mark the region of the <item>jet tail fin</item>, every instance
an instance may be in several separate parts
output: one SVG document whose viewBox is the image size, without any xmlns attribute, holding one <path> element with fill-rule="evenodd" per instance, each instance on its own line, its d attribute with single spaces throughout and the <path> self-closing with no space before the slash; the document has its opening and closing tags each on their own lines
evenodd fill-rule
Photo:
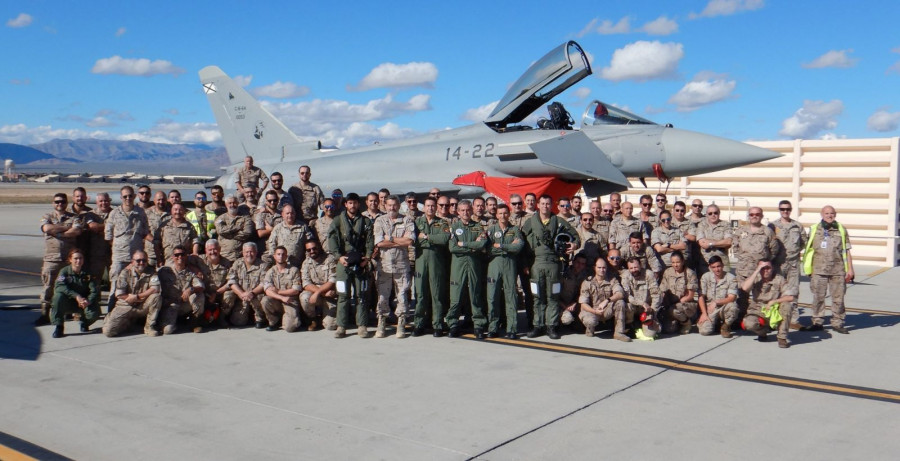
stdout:
<svg viewBox="0 0 900 461">
<path fill-rule="evenodd" d="M 322 147 L 320 141 L 302 141 L 282 123 L 270 113 L 246 91 L 216 66 L 207 66 L 199 71 L 199 76 L 219 128 L 230 160 L 233 164 L 242 162 L 245 156 L 253 156 L 256 161 L 285 161 L 292 157 L 301 158 Z"/>
</svg>

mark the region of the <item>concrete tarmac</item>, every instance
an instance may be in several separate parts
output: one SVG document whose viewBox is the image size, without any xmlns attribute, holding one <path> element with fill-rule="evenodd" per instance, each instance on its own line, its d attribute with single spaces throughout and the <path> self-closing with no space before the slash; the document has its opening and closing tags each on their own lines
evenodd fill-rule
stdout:
<svg viewBox="0 0 900 461">
<path fill-rule="evenodd" d="M 0 205 L 0 440 L 0 459 L 7 448 L 40 459 L 359 459 L 592 459 L 597 457 L 691 459 L 894 459 L 900 448 L 900 358 L 892 353 L 898 339 L 900 270 L 857 266 L 857 281 L 846 294 L 848 336 L 831 332 L 790 332 L 791 349 L 779 350 L 772 334 L 768 343 L 758 343 L 754 335 L 665 337 L 651 342 L 620 343 L 607 330 L 594 339 L 572 333 L 555 342 L 544 337 L 517 341 L 434 338 L 334 339 L 330 331 L 288 333 L 250 329 L 222 330 L 151 338 L 137 333 L 110 340 L 99 333 L 99 323 L 91 333 L 79 334 L 77 322 L 66 323 L 67 337 L 53 340 L 51 327 L 34 327 L 43 243 L 38 221 L 49 205 Z M 801 283 L 801 304 L 812 301 L 807 280 Z M 808 307 L 801 320 L 809 324 Z"/>
</svg>

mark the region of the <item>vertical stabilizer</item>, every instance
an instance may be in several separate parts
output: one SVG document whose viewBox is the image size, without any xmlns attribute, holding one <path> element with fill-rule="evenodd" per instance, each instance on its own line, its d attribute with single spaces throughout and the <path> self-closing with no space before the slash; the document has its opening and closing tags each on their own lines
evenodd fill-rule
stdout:
<svg viewBox="0 0 900 461">
<path fill-rule="evenodd" d="M 283 160 L 286 153 L 315 150 L 318 146 L 317 142 L 303 142 L 293 133 L 259 104 L 254 98 L 216 66 L 208 66 L 199 71 L 199 76 L 223 138 L 229 158 L 232 163 L 242 162 L 245 156 L 252 155 L 256 161 Z"/>
</svg>

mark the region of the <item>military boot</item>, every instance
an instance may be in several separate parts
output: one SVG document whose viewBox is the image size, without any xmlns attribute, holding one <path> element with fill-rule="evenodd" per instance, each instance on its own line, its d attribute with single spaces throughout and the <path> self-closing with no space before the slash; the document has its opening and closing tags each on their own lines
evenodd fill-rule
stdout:
<svg viewBox="0 0 900 461">
<path fill-rule="evenodd" d="M 732 338 L 733 336 L 732 332 L 731 331 L 731 326 L 726 324 L 723 324 L 720 331 L 722 337 L 725 338 Z"/>
<path fill-rule="evenodd" d="M 337 326 L 334 335 L 335 338 L 344 338 L 346 335 L 346 331 L 344 327 Z"/>
<path fill-rule="evenodd" d="M 379 315 L 377 324 L 375 338 L 384 338 L 386 335 L 385 331 L 386 327 L 386 316 L 382 315 Z M 359 336 L 363 336 L 361 332 Z"/>
<path fill-rule="evenodd" d="M 360 338 L 368 338 L 368 331 L 367 326 L 363 325 L 364 326 L 358 326 L 358 328 L 357 333 Z"/>
<path fill-rule="evenodd" d="M 405 330 L 406 319 L 404 315 L 400 315 L 398 319 L 397 325 L 396 336 L 398 338 L 404 338 L 406 337 Z"/>
<path fill-rule="evenodd" d="M 56 325 L 52 335 L 53 338 L 61 338 L 65 336 L 64 331 L 64 325 L 60 324 Z"/>
</svg>

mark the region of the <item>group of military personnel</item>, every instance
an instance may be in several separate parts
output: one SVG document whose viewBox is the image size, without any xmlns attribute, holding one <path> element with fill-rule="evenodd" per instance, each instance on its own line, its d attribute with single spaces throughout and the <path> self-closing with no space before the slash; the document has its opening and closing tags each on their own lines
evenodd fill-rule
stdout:
<svg viewBox="0 0 900 461">
<path fill-rule="evenodd" d="M 61 337 L 67 313 L 80 317 L 82 332 L 101 317 L 100 290 L 108 279 L 110 294 L 102 331 L 108 336 L 117 336 L 141 325 L 148 336 L 174 333 L 180 324 L 198 333 L 207 327 L 237 327 L 250 325 L 270 331 L 332 330 L 339 339 L 354 327 L 359 336 L 368 337 L 370 308 L 377 318 L 375 337 L 386 337 L 394 316 L 396 337 L 405 337 L 410 318 L 412 335 L 459 336 L 469 321 L 475 337 L 518 337 L 517 311 L 526 310 L 527 336 L 559 339 L 563 326 L 593 336 L 605 323 L 611 326 L 615 340 L 651 339 L 662 333 L 689 334 L 695 326 L 701 334 L 729 337 L 738 325 L 765 341 L 773 329 L 780 347 L 789 347 L 789 329 L 823 330 L 826 293 L 832 293 L 832 330 L 845 334 L 843 296 L 845 286 L 854 276 L 848 236 L 829 205 L 822 209 L 822 220 L 808 231 L 791 217 L 790 201 L 779 202 L 780 219 L 762 225 L 762 208 L 750 207 L 746 223 L 736 227 L 720 219 L 720 208 L 693 199 L 690 212 L 682 200 L 669 208 L 665 194 L 640 197 L 640 212 L 614 192 L 605 203 L 591 200 L 584 211 L 582 199 L 513 194 L 505 204 L 493 197 L 459 200 L 432 189 L 420 207 L 415 193 L 397 196 L 384 189 L 364 197 L 335 190 L 328 198 L 311 179 L 310 167 L 300 166 L 298 182 L 285 191 L 282 173 L 264 174 L 248 156 L 236 179 L 238 194 L 225 197 L 221 186 L 194 194 L 194 209 L 188 213 L 177 190 L 152 194 L 150 186 L 121 188 L 121 205 L 113 208 L 108 193 L 97 194 L 96 208 L 87 207 L 85 189 L 75 188 L 71 208 L 66 193 L 55 194 L 54 209 L 41 220 L 45 241 L 41 324 L 55 324 L 54 337 Z M 811 325 L 801 326 L 796 301 L 801 270 L 810 276 L 814 299 Z"/>
</svg>

